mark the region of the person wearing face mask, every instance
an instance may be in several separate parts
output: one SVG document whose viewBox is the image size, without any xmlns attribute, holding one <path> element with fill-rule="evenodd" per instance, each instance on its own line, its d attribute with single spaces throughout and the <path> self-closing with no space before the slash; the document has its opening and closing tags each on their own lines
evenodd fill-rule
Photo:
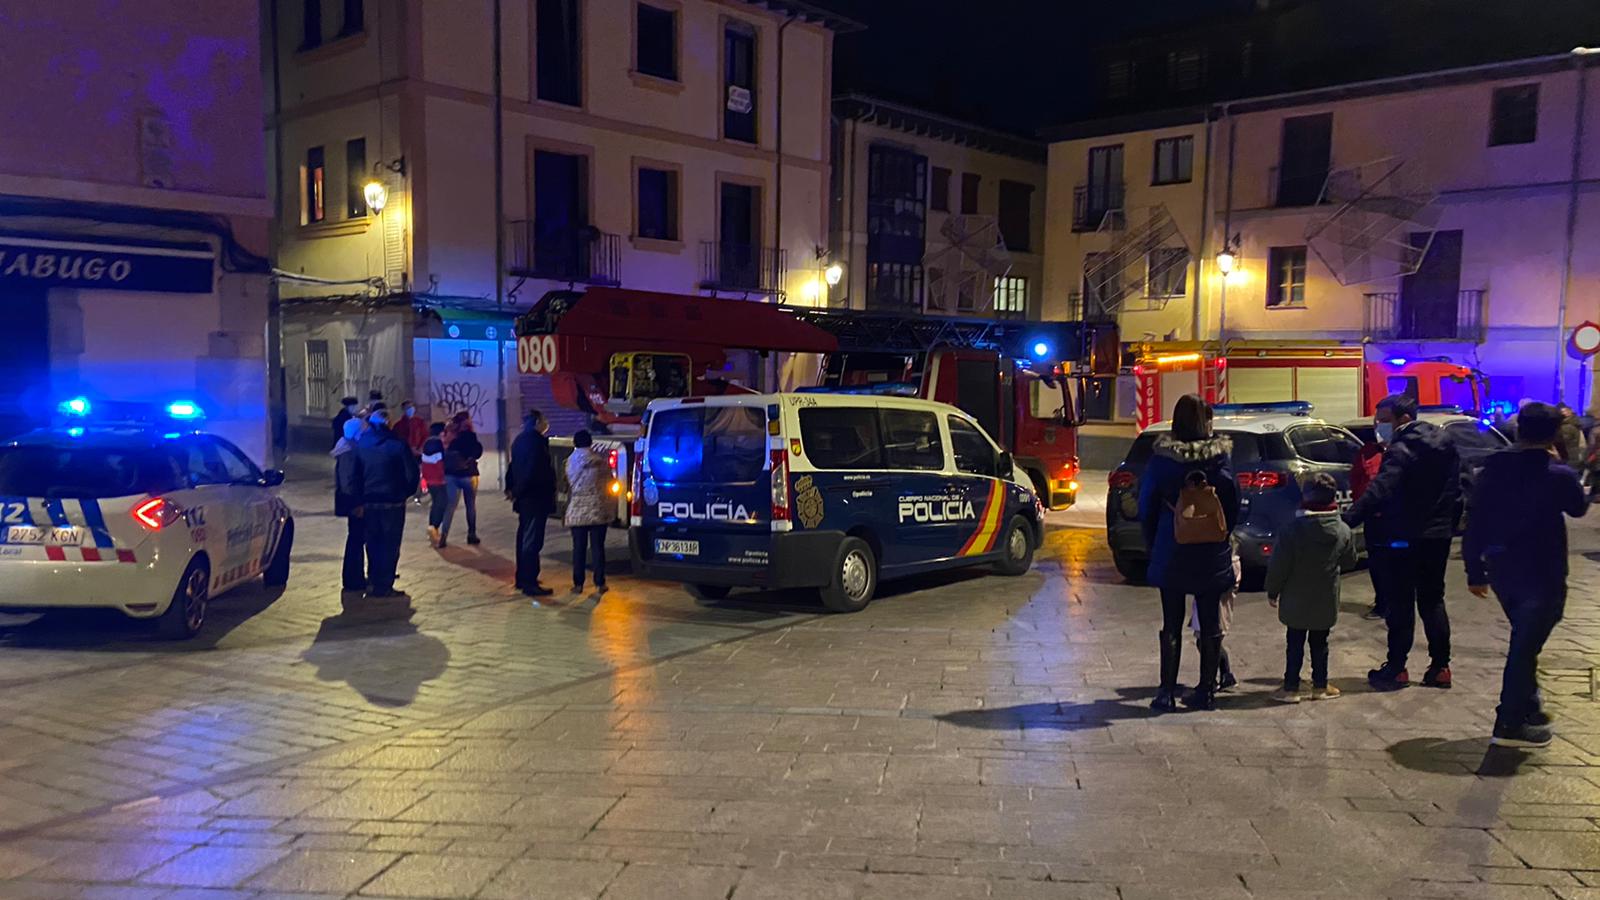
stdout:
<svg viewBox="0 0 1600 900">
<path fill-rule="evenodd" d="M 506 493 L 518 517 L 516 560 L 516 586 L 538 606 L 538 598 L 554 592 L 540 583 L 541 555 L 545 539 L 547 521 L 555 507 L 556 482 L 547 436 L 549 421 L 537 410 L 530 410 L 525 417 L 523 430 L 512 443 Z"/>
<path fill-rule="evenodd" d="M 359 402 L 357 398 L 348 396 L 341 399 L 340 411 L 334 416 L 331 423 L 334 437 L 336 442 L 344 438 L 345 423 L 357 415 L 359 408 Z"/>
<path fill-rule="evenodd" d="M 1382 578 L 1383 566 L 1381 560 L 1384 544 L 1381 534 L 1381 523 L 1374 519 L 1368 521 L 1365 530 L 1365 538 L 1369 561 L 1368 570 L 1374 591 L 1374 605 L 1362 616 L 1369 620 L 1383 620 L 1387 608 L 1386 599 L 1386 589 Z M 1359 500 L 1380 471 L 1384 452 L 1384 443 L 1375 436 L 1373 440 L 1363 444 L 1352 465 L 1349 480 L 1352 501 Z"/>
<path fill-rule="evenodd" d="M 361 506 L 362 487 L 359 477 L 360 469 L 356 449 L 365 424 L 358 416 L 345 421 L 343 433 L 331 453 L 335 460 L 335 482 L 334 515 L 347 520 L 347 536 L 343 553 L 342 588 L 345 592 L 362 592 L 367 586 L 365 555 L 366 535 Z"/>
<path fill-rule="evenodd" d="M 1367 525 L 1367 546 L 1381 545 L 1373 563 L 1382 570 L 1378 577 L 1385 590 L 1388 649 L 1386 662 L 1368 673 L 1370 683 L 1378 690 L 1392 690 L 1408 686 L 1407 658 L 1413 646 L 1416 618 L 1421 617 L 1428 643 L 1430 663 L 1421 684 L 1444 689 L 1452 686 L 1450 627 L 1445 605 L 1445 576 L 1455 527 L 1461 516 L 1460 460 L 1454 447 L 1442 429 L 1417 419 L 1417 399 L 1396 394 L 1379 401 L 1375 417 L 1375 432 L 1387 448 L 1376 476 L 1343 517 L 1348 526 Z"/>
<path fill-rule="evenodd" d="M 389 412 L 383 403 L 376 403 L 368 415 L 369 429 L 358 439 L 356 449 L 360 495 L 358 513 L 365 521 L 368 564 L 368 597 L 395 597 L 394 583 L 399 559 L 405 516 L 405 502 L 415 490 L 419 477 L 417 458 L 389 425 Z"/>
<path fill-rule="evenodd" d="M 428 425 L 416 415 L 416 406 L 411 400 L 406 400 L 402 405 L 402 416 L 393 424 L 393 429 L 400 438 L 405 441 L 415 455 L 421 455 L 421 449 L 428 437 Z"/>
</svg>

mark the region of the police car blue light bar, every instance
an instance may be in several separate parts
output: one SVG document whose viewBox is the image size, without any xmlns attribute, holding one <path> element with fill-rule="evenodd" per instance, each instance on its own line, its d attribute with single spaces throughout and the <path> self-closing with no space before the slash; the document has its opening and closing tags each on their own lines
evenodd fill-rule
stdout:
<svg viewBox="0 0 1600 900">
<path fill-rule="evenodd" d="M 1429 413 L 1459 415 L 1464 414 L 1461 406 L 1454 404 L 1431 404 L 1429 405 L 1420 405 L 1418 408 L 1419 413 Z"/>
<path fill-rule="evenodd" d="M 1276 402 L 1215 404 L 1212 409 L 1216 415 L 1265 414 L 1310 415 L 1314 410 L 1314 405 L 1309 401 L 1280 401 Z"/>
<path fill-rule="evenodd" d="M 190 401 L 176 401 L 166 405 L 166 412 L 169 417 L 180 420 L 191 420 L 203 418 L 204 414 L 198 405 Z"/>
<path fill-rule="evenodd" d="M 814 386 L 797 388 L 798 393 L 816 393 L 915 397 L 919 396 L 918 384 L 907 382 L 884 382 L 866 385 L 855 385 L 834 387 L 826 386 Z"/>
<path fill-rule="evenodd" d="M 66 400 L 58 405 L 58 411 L 65 415 L 77 417 L 87 416 L 92 411 L 92 406 L 87 397 L 78 396 Z"/>
</svg>

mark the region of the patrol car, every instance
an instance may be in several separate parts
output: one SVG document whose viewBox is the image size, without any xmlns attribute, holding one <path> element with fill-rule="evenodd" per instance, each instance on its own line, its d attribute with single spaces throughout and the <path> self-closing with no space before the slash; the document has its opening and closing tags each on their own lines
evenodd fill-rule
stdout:
<svg viewBox="0 0 1600 900">
<path fill-rule="evenodd" d="M 1320 472 L 1331 474 L 1339 486 L 1339 504 L 1346 508 L 1350 502 L 1349 474 L 1362 443 L 1346 429 L 1314 417 L 1311 402 L 1215 405 L 1214 430 L 1232 439 L 1232 466 L 1242 501 L 1235 535 L 1247 583 L 1261 580 L 1278 533 L 1292 521 L 1301 503 L 1301 479 Z M 1117 570 L 1130 581 L 1144 581 L 1149 558 L 1138 516 L 1139 482 L 1159 436 L 1170 431 L 1169 421 L 1152 425 L 1136 438 L 1124 461 L 1110 474 L 1107 507 L 1107 536 Z"/>
<path fill-rule="evenodd" d="M 281 471 L 262 470 L 228 440 L 195 429 L 204 415 L 194 403 L 176 402 L 153 409 L 74 398 L 60 405 L 60 422 L 0 445 L 0 612 L 38 612 L 67 609 L 112 608 L 138 619 L 154 619 L 165 638 L 190 638 L 203 628 L 211 598 L 260 577 L 268 585 L 286 584 L 295 527 L 288 507 L 272 490 L 284 480 Z"/>
<path fill-rule="evenodd" d="M 853 612 L 867 606 L 882 579 L 941 569 L 983 565 L 1010 576 L 1026 573 L 1043 535 L 1043 507 L 1012 461 L 968 414 L 948 404 L 888 394 L 889 386 L 860 393 L 850 391 L 697 397 L 653 401 L 646 411 L 644 436 L 637 441 L 629 537 L 636 571 L 646 577 L 685 582 L 702 598 L 721 599 L 734 587 L 816 588 L 828 609 Z"/>
</svg>

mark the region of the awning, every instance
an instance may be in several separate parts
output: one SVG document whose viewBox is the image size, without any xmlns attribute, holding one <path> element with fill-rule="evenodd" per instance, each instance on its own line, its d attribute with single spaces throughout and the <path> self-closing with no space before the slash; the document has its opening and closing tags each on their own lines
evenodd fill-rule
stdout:
<svg viewBox="0 0 1600 900">
<path fill-rule="evenodd" d="M 832 353 L 839 348 L 834 335 L 798 320 L 781 307 L 761 302 L 593 286 L 581 294 L 559 291 L 546 295 L 519 325 L 518 334 L 549 334 L 569 338 L 584 338 L 617 346 L 624 342 L 663 347 L 696 344 L 728 349 L 787 352 Z"/>
<path fill-rule="evenodd" d="M 8 232 L 0 232 L 0 287 L 66 287 L 86 289 L 180 293 L 210 293 L 213 289 L 214 250 L 205 242 L 177 242 L 78 234 L 64 235 Z"/>
</svg>

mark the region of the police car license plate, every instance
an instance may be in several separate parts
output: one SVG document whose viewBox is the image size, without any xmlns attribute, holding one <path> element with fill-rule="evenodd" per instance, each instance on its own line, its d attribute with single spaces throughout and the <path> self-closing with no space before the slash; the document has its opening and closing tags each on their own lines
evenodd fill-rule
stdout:
<svg viewBox="0 0 1600 900">
<path fill-rule="evenodd" d="M 657 554 L 692 556 L 697 556 L 699 552 L 699 541 L 673 540 L 658 539 L 654 542 Z"/>
<path fill-rule="evenodd" d="M 10 526 L 7 531 L 6 542 L 12 544 L 26 544 L 56 546 L 77 546 L 81 544 L 83 535 L 80 528 L 71 527 Z"/>
</svg>

